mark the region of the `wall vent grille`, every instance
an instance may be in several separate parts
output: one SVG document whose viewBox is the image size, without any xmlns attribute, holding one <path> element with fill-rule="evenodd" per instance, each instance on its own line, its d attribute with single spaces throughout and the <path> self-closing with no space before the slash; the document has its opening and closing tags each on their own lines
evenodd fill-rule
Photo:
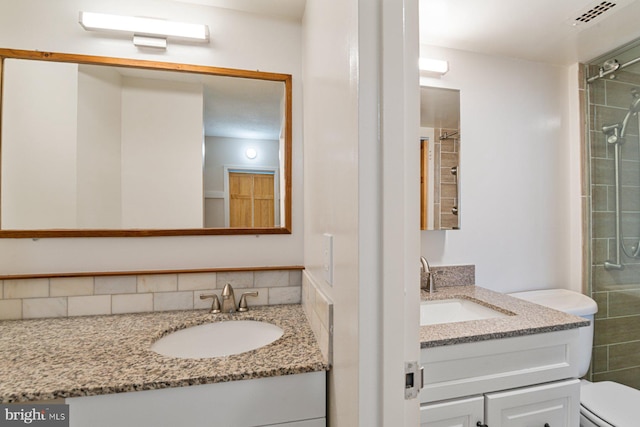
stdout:
<svg viewBox="0 0 640 427">
<path fill-rule="evenodd" d="M 598 17 L 612 8 L 616 6 L 616 3 L 608 1 L 604 1 L 589 10 L 585 12 L 575 19 L 576 23 L 587 23 Z"/>
</svg>

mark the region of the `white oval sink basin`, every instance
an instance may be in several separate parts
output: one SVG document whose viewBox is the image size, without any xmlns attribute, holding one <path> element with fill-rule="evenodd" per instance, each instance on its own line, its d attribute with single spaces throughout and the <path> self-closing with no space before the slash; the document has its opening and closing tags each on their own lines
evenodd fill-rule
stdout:
<svg viewBox="0 0 640 427">
<path fill-rule="evenodd" d="M 420 326 L 428 325 L 466 321 L 473 320 L 479 320 L 493 318 L 506 317 L 509 315 L 466 299 L 448 299 L 444 300 L 439 300 L 425 301 L 421 302 L 420 313 Z"/>
<path fill-rule="evenodd" d="M 191 327 L 174 332 L 153 343 L 150 349 L 162 355 L 181 358 L 210 358 L 238 354 L 259 348 L 271 343 L 281 337 L 284 332 L 280 327 L 265 322 L 246 320 L 229 321 L 210 323 Z"/>
</svg>

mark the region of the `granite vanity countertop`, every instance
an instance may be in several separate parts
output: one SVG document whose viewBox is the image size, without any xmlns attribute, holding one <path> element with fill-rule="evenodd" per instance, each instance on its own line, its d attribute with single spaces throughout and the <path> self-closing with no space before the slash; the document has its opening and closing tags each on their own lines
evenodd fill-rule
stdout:
<svg viewBox="0 0 640 427">
<path fill-rule="evenodd" d="M 477 286 L 449 286 L 438 288 L 437 292 L 431 294 L 423 290 L 421 292 L 421 300 L 439 300 L 457 298 L 470 300 L 509 315 L 504 317 L 429 325 L 420 327 L 420 336 L 421 348 L 426 348 L 535 334 L 576 328 L 589 325 L 589 321 L 581 317 L 572 315 Z"/>
<path fill-rule="evenodd" d="M 301 305 L 274 306 L 252 307 L 249 312 L 231 314 L 208 314 L 206 310 L 199 310 L 25 320 L 0 321 L 0 403 L 32 401 L 196 385 L 328 370 L 328 365 L 320 352 Z M 267 346 L 237 355 L 203 359 L 184 359 L 162 356 L 150 350 L 151 343 L 171 331 L 200 324 L 231 319 L 267 321 L 284 329 L 283 336 Z"/>
</svg>

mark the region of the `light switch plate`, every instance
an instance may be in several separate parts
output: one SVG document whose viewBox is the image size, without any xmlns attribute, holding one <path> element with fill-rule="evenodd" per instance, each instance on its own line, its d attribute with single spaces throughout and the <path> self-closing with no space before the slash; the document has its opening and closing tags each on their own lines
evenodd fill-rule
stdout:
<svg viewBox="0 0 640 427">
<path fill-rule="evenodd" d="M 329 285 L 333 286 L 333 235 L 326 233 L 323 236 L 323 263 L 322 267 L 325 280 Z"/>
</svg>

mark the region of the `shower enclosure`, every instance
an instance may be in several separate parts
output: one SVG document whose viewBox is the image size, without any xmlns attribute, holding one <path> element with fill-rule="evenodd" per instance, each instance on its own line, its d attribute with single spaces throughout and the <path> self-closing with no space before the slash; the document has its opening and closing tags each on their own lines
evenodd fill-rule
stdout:
<svg viewBox="0 0 640 427">
<path fill-rule="evenodd" d="M 640 40 L 612 52 L 585 65 L 583 72 L 586 140 L 584 161 L 585 205 L 588 221 L 584 231 L 590 243 L 586 248 L 588 291 L 598 304 L 599 311 L 596 317 L 591 376 L 594 381 L 612 380 L 640 389 L 640 137 L 639 133 L 640 87 Z"/>
</svg>

